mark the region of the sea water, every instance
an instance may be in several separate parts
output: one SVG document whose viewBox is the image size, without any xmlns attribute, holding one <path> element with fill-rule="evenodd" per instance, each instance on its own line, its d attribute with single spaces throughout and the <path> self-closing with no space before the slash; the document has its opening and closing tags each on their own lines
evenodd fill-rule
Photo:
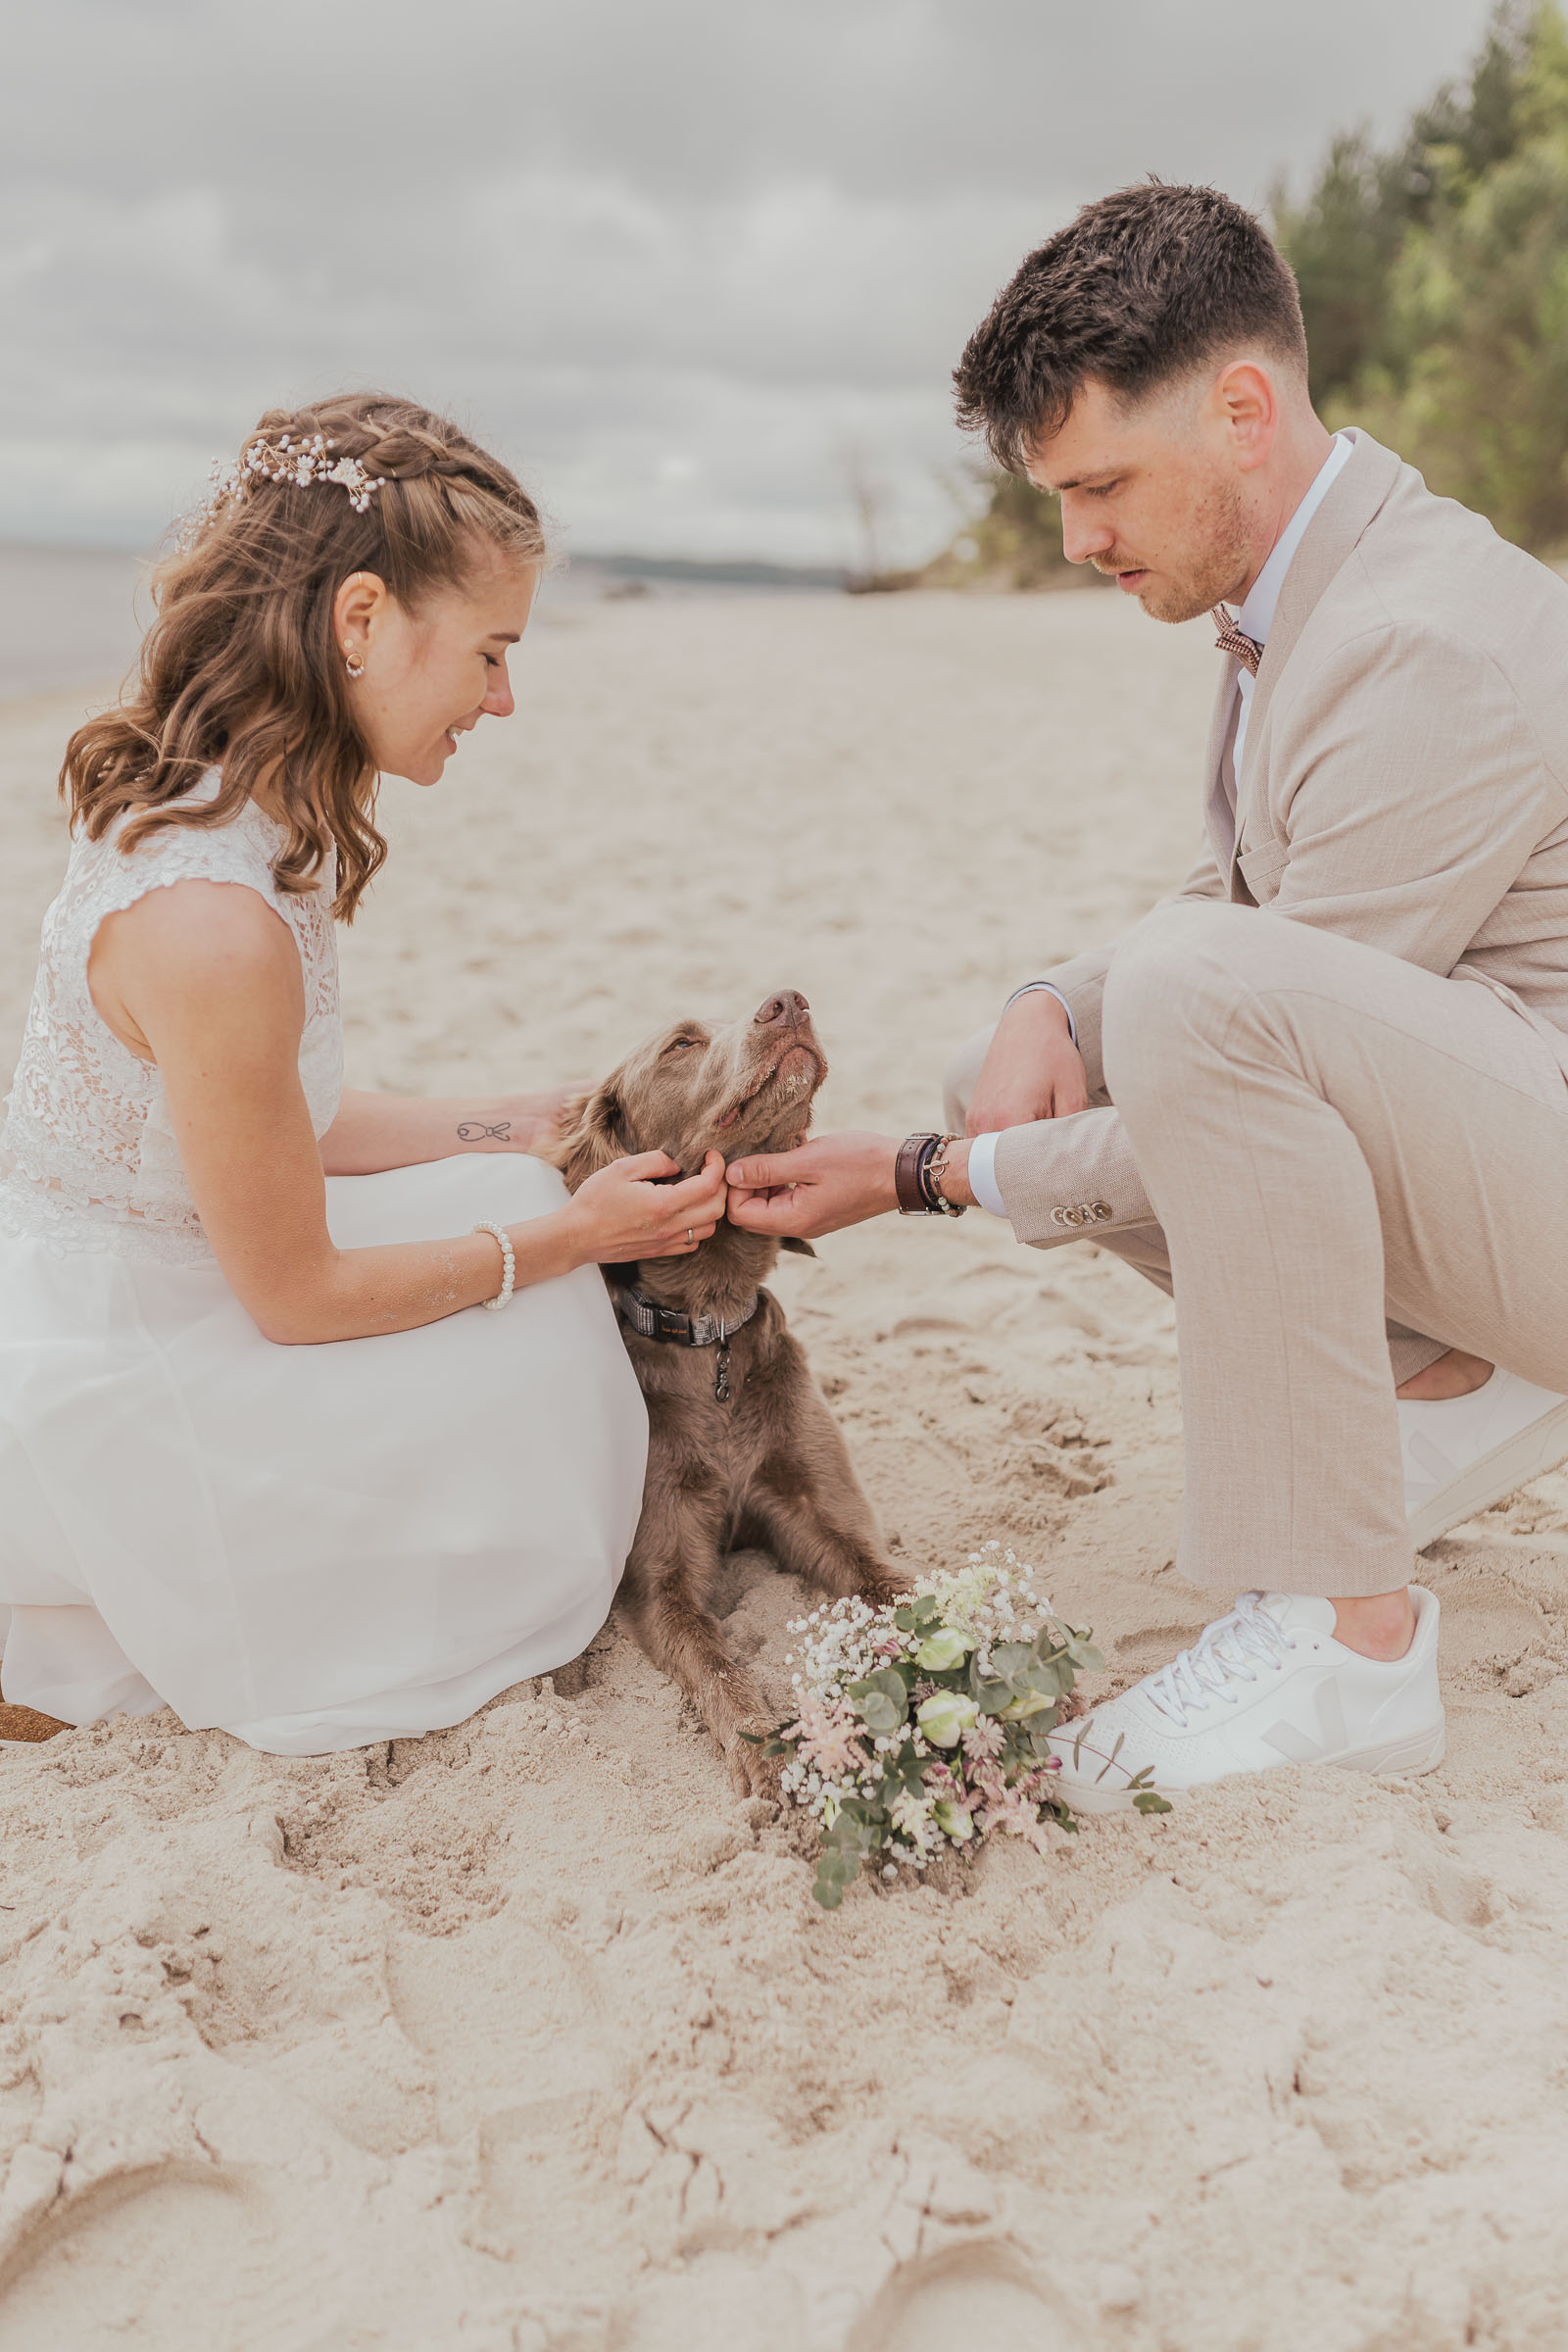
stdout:
<svg viewBox="0 0 1568 2352">
<path fill-rule="evenodd" d="M 107 697 L 132 661 L 151 607 L 144 589 L 137 595 L 146 570 L 146 559 L 123 552 L 0 544 L 0 703 L 43 693 L 80 689 Z"/>
</svg>

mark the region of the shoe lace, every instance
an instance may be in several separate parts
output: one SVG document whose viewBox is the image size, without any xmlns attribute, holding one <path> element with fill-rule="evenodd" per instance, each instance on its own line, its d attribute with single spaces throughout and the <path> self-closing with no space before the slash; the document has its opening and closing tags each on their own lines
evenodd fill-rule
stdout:
<svg viewBox="0 0 1568 2352">
<path fill-rule="evenodd" d="M 1183 1729 L 1191 1712 L 1201 1712 L 1216 1698 L 1235 1701 L 1235 1682 L 1256 1683 L 1260 1665 L 1276 1671 L 1298 1643 L 1262 1606 L 1261 1592 L 1242 1594 L 1233 1613 L 1207 1627 L 1198 1642 L 1149 1680 L 1145 1687 L 1152 1703 Z"/>
</svg>

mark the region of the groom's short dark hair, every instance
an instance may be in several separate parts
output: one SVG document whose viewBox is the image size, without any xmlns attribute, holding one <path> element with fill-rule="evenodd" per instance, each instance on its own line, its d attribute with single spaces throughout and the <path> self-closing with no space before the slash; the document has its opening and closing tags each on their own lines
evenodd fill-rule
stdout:
<svg viewBox="0 0 1568 2352">
<path fill-rule="evenodd" d="M 1306 347 L 1298 294 L 1293 273 L 1256 217 L 1213 187 L 1165 185 L 1156 180 L 1120 190 L 1083 208 L 1071 222 L 1026 259 L 970 339 L 955 374 L 959 425 L 982 434 L 999 466 L 1022 474 L 1034 444 L 1059 430 L 1084 380 L 1092 376 L 1131 400 L 1230 348 L 1250 342 L 1306 370 Z"/>
</svg>

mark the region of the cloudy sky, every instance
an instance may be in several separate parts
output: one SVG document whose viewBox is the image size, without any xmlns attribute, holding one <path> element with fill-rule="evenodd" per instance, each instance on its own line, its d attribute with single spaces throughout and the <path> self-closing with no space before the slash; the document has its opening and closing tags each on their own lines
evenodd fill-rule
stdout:
<svg viewBox="0 0 1568 2352">
<path fill-rule="evenodd" d="M 1089 196 L 1145 173 L 1213 181 L 1256 205 L 1282 168 L 1300 181 L 1335 129 L 1366 120 L 1385 132 L 1473 52 L 1488 0 L 1255 0 L 1245 10 L 1191 0 L 4 0 L 0 129 L 0 538 L 145 545 L 264 407 L 348 384 L 380 383 L 454 410 L 522 469 L 578 550 L 854 560 L 846 466 L 870 473 L 885 497 L 893 556 L 927 553 L 952 528 L 945 480 L 965 453 L 950 422 L 947 376 L 966 334 L 1023 253 Z"/>
</svg>

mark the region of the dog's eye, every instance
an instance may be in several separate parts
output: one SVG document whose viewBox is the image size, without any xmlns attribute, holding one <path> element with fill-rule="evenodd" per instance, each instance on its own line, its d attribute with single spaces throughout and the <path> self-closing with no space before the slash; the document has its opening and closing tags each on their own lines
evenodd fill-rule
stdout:
<svg viewBox="0 0 1568 2352">
<path fill-rule="evenodd" d="M 673 1040 L 667 1052 L 682 1052 L 702 1047 L 705 1041 L 697 1036 L 686 1035 Z"/>
</svg>

